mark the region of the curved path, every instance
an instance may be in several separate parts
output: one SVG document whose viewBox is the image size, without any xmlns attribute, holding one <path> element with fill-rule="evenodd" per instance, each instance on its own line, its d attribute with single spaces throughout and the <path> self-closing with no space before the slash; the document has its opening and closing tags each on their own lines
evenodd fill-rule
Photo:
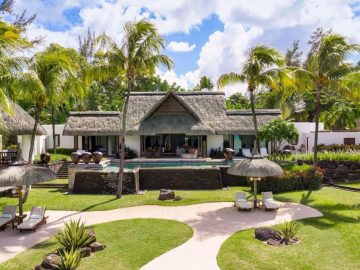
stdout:
<svg viewBox="0 0 360 270">
<path fill-rule="evenodd" d="M 0 263 L 5 261 L 36 244 L 41 242 L 54 235 L 57 231 L 63 227 L 64 221 L 81 218 L 87 225 L 91 225 L 113 221 L 136 218 L 155 218 L 176 220 L 184 223 L 190 226 L 194 231 L 193 237 L 183 244 L 156 258 L 143 267 L 144 270 L 179 269 L 185 269 L 189 270 L 194 269 L 219 269 L 217 265 L 216 258 L 218 252 L 223 242 L 235 232 L 246 229 L 277 224 L 281 222 L 312 217 L 319 217 L 323 215 L 320 212 L 314 209 L 304 205 L 292 203 L 281 203 L 281 208 L 276 212 L 266 212 L 259 210 L 248 212 L 239 212 L 228 202 L 222 203 L 209 203 L 185 206 L 140 206 L 104 211 L 81 212 L 69 211 L 46 211 L 49 217 L 47 225 L 42 226 L 34 233 L 20 233 L 15 230 L 8 229 L 4 232 L 0 232 Z"/>
</svg>

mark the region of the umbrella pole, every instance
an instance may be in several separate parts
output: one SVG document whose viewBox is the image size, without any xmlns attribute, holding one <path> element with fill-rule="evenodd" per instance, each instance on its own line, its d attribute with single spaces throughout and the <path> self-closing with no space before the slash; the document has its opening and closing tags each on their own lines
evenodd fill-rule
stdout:
<svg viewBox="0 0 360 270">
<path fill-rule="evenodd" d="M 22 187 L 21 187 L 19 188 L 18 189 L 19 208 L 19 216 L 22 217 L 23 215 L 23 204 L 22 191 Z"/>
<path fill-rule="evenodd" d="M 255 210 L 258 206 L 257 201 L 257 178 L 255 178 L 257 177 L 253 178 L 254 186 L 254 193 L 253 191 L 254 195 L 254 208 Z"/>
</svg>

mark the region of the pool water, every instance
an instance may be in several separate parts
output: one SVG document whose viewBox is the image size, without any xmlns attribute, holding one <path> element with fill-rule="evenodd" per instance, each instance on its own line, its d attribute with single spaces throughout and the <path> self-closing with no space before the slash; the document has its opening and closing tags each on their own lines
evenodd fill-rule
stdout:
<svg viewBox="0 0 360 270">
<path fill-rule="evenodd" d="M 178 167 L 185 168 L 192 168 L 196 169 L 205 168 L 210 168 L 214 166 L 222 166 L 231 165 L 233 161 L 177 161 L 168 161 L 164 162 L 126 162 L 125 165 L 125 171 L 127 171 L 138 168 L 180 168 Z M 118 172 L 119 168 L 119 164 L 117 163 L 109 163 L 104 169 L 104 171 L 113 172 Z"/>
</svg>

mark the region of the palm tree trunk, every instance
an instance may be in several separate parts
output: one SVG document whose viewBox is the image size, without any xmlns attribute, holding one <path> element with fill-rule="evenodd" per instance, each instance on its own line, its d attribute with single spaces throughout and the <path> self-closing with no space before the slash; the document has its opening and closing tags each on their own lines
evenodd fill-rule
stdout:
<svg viewBox="0 0 360 270">
<path fill-rule="evenodd" d="M 51 115 L 52 125 L 52 129 L 53 145 L 53 153 L 56 154 L 56 143 L 55 126 L 55 110 L 54 105 L 52 105 L 51 110 Z"/>
<path fill-rule="evenodd" d="M 126 119 L 128 107 L 130 92 L 131 94 L 132 83 L 131 79 L 128 79 L 128 87 L 127 92 L 125 97 L 125 101 L 122 114 L 122 131 L 120 137 L 120 157 L 119 172 L 119 176 L 116 195 L 116 198 L 120 199 L 122 195 L 123 183 L 124 176 L 125 156 L 125 139 L 126 123 Z"/>
<path fill-rule="evenodd" d="M 40 117 L 40 111 L 38 107 L 38 105 L 36 105 L 35 114 L 35 121 L 31 137 L 31 141 L 29 153 L 28 159 L 28 163 L 31 164 L 33 160 L 34 147 L 35 141 L 36 131 L 38 123 L 39 125 Z"/>
<path fill-rule="evenodd" d="M 318 133 L 319 127 L 320 109 L 320 89 L 319 87 L 317 88 L 316 99 L 315 118 L 315 132 L 314 143 L 314 147 L 313 152 L 314 150 L 314 156 L 313 165 L 316 166 L 317 166 L 318 160 Z"/>
<path fill-rule="evenodd" d="M 249 89 L 250 95 L 250 102 L 251 108 L 253 119 L 254 124 L 255 140 L 258 153 L 259 153 L 260 146 L 259 141 L 258 130 L 257 119 L 255 111 L 254 92 L 253 94 L 254 90 L 253 89 Z"/>
</svg>

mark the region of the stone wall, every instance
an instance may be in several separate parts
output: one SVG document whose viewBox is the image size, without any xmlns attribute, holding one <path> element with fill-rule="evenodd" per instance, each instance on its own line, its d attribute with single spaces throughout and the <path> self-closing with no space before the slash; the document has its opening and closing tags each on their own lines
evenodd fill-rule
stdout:
<svg viewBox="0 0 360 270">
<path fill-rule="evenodd" d="M 112 194 L 116 193 L 116 191 L 118 180 L 118 173 L 111 172 L 97 171 L 78 171 L 75 175 L 74 187 L 73 191 L 74 193 L 101 194 Z M 139 173 L 138 169 L 130 172 L 125 172 L 125 178 L 123 182 L 123 194 L 137 193 L 139 190 Z"/>
<path fill-rule="evenodd" d="M 227 173 L 227 169 L 230 167 L 219 167 L 221 174 L 222 184 L 224 187 L 229 186 L 247 186 L 247 181 L 246 177 L 242 176 L 237 176 L 231 175 Z"/>
<path fill-rule="evenodd" d="M 214 167 L 212 168 L 195 168 L 197 169 L 189 168 L 142 168 L 139 170 L 140 186 L 141 190 L 159 189 L 163 188 L 168 189 L 221 189 L 222 187 L 221 177 L 219 168 Z"/>
<path fill-rule="evenodd" d="M 46 164 L 34 164 L 34 165 L 42 167 L 46 167 L 50 169 L 56 173 L 57 173 L 62 166 L 64 162 L 62 161 L 59 162 Z"/>
<path fill-rule="evenodd" d="M 360 178 L 360 162 L 350 161 L 338 161 L 322 160 L 318 162 L 318 167 L 319 167 L 324 170 L 324 180 L 328 182 L 341 182 L 353 180 L 359 180 Z"/>
</svg>

